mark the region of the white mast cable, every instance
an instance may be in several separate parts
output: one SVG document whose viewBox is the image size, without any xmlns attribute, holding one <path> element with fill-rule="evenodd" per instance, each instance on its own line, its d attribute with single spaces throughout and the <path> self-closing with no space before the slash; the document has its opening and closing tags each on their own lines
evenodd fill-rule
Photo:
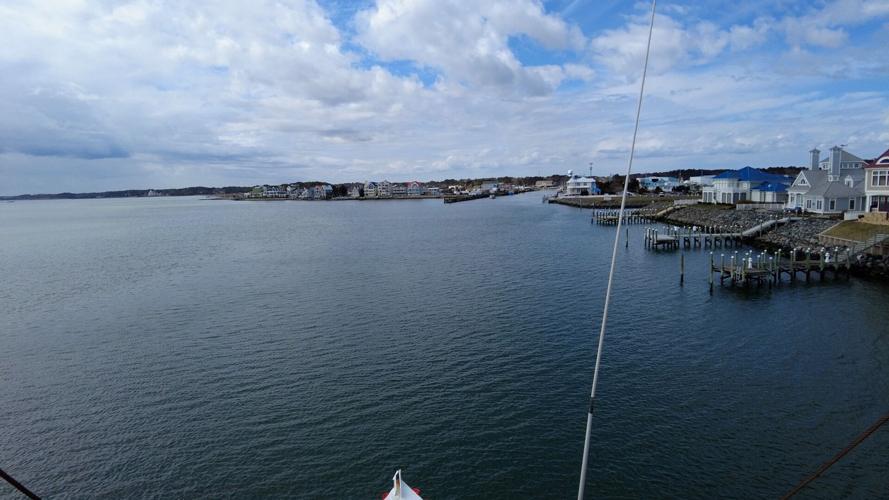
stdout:
<svg viewBox="0 0 889 500">
<path fill-rule="evenodd" d="M 648 38 L 636 114 L 635 123 L 629 158 L 614 241 L 605 297 L 604 307 L 600 330 L 591 391 L 589 409 L 587 417 L 584 448 L 578 493 L 578 500 L 583 500 L 585 485 L 592 425 L 593 407 L 602 355 L 604 339 L 609 308 L 612 285 L 624 211 L 627 197 L 628 187 L 635 151 L 635 147 L 641 112 L 655 15 L 656 0 L 652 0 L 651 15 Z"/>
</svg>

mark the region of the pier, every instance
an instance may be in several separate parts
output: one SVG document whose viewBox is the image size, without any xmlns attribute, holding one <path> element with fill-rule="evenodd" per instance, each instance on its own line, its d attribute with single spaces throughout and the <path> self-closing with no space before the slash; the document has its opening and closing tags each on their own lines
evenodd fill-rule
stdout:
<svg viewBox="0 0 889 500">
<path fill-rule="evenodd" d="M 658 228 L 645 228 L 644 237 L 645 246 L 652 249 L 663 248 L 677 249 L 681 247 L 686 248 L 714 248 L 737 247 L 742 243 L 742 232 L 727 232 L 719 228 L 702 228 L 670 229 L 662 230 Z"/>
<path fill-rule="evenodd" d="M 836 277 L 842 274 L 849 276 L 852 260 L 851 251 L 835 248 L 833 253 L 828 249 L 823 248 L 813 253 L 811 249 L 791 251 L 789 258 L 783 257 L 780 252 L 771 253 L 765 252 L 757 253 L 752 250 L 744 253 L 735 252 L 729 255 L 720 254 L 718 261 L 711 251 L 709 262 L 709 283 L 712 290 L 715 275 L 719 277 L 720 285 L 724 285 L 727 280 L 732 285 L 767 284 L 771 287 L 786 278 L 791 282 L 804 277 L 808 283 L 813 275 L 817 275 L 819 279 L 823 279 L 827 273 L 831 273 Z"/>
<path fill-rule="evenodd" d="M 610 209 L 594 209 L 590 222 L 601 225 L 617 225 L 621 217 L 620 210 Z M 650 222 L 655 213 L 650 210 L 633 210 L 631 211 L 625 211 L 622 219 L 622 224 L 640 224 Z"/>
</svg>

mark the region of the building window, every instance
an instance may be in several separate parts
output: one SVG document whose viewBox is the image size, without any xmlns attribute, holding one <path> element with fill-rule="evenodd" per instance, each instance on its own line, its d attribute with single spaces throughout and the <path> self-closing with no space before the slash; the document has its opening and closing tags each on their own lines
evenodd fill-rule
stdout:
<svg viewBox="0 0 889 500">
<path fill-rule="evenodd" d="M 871 186 L 885 186 L 889 185 L 889 171 L 883 170 L 873 170 L 871 177 Z"/>
<path fill-rule="evenodd" d="M 835 199 L 831 199 L 829 202 L 829 210 L 833 211 L 834 210 L 836 209 L 836 201 Z"/>
<path fill-rule="evenodd" d="M 854 198 L 850 198 L 849 203 L 849 210 L 855 210 L 855 200 Z"/>
<path fill-rule="evenodd" d="M 812 200 L 808 199 L 810 200 L 806 200 L 806 207 L 807 209 L 811 209 L 812 207 Z"/>
<path fill-rule="evenodd" d="M 820 199 L 816 201 L 816 209 L 818 210 L 822 210 L 823 206 L 823 200 Z"/>
</svg>

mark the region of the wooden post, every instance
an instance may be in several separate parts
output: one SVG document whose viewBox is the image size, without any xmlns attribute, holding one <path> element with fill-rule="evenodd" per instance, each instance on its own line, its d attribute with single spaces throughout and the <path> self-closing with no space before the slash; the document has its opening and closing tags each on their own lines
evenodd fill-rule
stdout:
<svg viewBox="0 0 889 500">
<path fill-rule="evenodd" d="M 713 269 L 714 259 L 713 252 L 710 252 L 709 263 L 708 273 L 709 279 L 709 290 L 712 295 L 713 289 Z"/>
<path fill-rule="evenodd" d="M 625 248 L 628 248 L 629 244 L 629 228 L 626 228 L 626 235 L 625 244 Z"/>
<path fill-rule="evenodd" d="M 734 254 L 731 256 L 730 271 L 731 284 L 734 284 L 735 278 L 735 267 L 736 255 Z"/>
<path fill-rule="evenodd" d="M 681 287 L 684 283 L 684 253 L 682 253 L 680 257 L 680 285 Z"/>
</svg>

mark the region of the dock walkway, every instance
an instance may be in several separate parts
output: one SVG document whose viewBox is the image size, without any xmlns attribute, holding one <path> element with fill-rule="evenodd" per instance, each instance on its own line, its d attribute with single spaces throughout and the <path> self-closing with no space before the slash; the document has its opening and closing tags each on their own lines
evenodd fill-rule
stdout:
<svg viewBox="0 0 889 500">
<path fill-rule="evenodd" d="M 843 274 L 849 275 L 852 262 L 852 256 L 850 250 L 834 249 L 834 253 L 822 248 L 815 254 L 810 249 L 792 251 L 789 258 L 781 256 L 781 252 L 769 253 L 765 252 L 757 253 L 750 251 L 740 254 L 736 251 L 726 259 L 726 254 L 721 254 L 717 264 L 715 255 L 711 252 L 709 262 L 709 283 L 712 291 L 714 275 L 718 275 L 721 286 L 727 281 L 732 285 L 766 284 L 770 286 L 780 283 L 786 276 L 792 283 L 803 276 L 808 283 L 814 274 L 823 279 L 828 272 L 836 276 Z"/>
</svg>

